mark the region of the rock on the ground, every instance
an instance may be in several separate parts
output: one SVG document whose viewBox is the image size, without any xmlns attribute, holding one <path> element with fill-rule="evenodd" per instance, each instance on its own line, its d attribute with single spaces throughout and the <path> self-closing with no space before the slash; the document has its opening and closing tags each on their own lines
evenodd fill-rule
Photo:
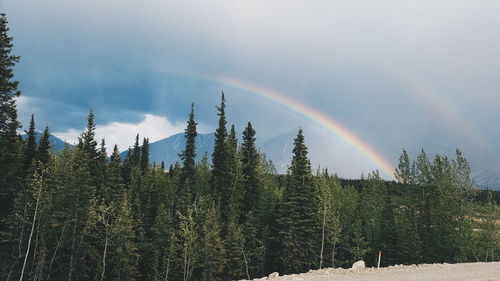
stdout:
<svg viewBox="0 0 500 281">
<path fill-rule="evenodd" d="M 276 278 L 279 277 L 279 273 L 278 272 L 275 272 L 271 273 L 268 277 L 268 279 Z"/>
<path fill-rule="evenodd" d="M 361 260 L 362 261 L 358 261 L 356 262 L 352 265 L 352 269 L 356 270 L 357 269 L 364 269 L 365 267 L 365 262 Z"/>
</svg>

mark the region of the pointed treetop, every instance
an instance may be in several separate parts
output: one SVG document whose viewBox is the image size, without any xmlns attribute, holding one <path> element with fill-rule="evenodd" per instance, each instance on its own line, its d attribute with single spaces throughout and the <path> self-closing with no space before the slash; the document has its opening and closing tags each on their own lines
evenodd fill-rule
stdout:
<svg viewBox="0 0 500 281">
<path fill-rule="evenodd" d="M 148 167 L 149 161 L 149 139 L 144 137 L 142 147 L 141 146 L 140 164 L 140 169 L 144 171 Z"/>
<path fill-rule="evenodd" d="M 51 148 L 49 137 L 50 137 L 49 128 L 47 124 L 40 138 L 39 143 L 36 154 L 36 159 L 41 162 L 44 163 L 48 163 L 49 159 L 49 152 Z"/>
<path fill-rule="evenodd" d="M 194 107 L 194 103 L 193 103 L 189 114 L 189 118 L 187 122 L 187 127 L 186 127 L 184 136 L 186 140 L 185 148 L 179 156 L 183 162 L 183 166 L 180 179 L 180 184 L 179 186 L 182 190 L 188 181 L 190 184 L 194 184 L 195 167 L 196 149 L 196 141 L 197 131 L 196 129 L 197 123 L 195 120 Z"/>
<path fill-rule="evenodd" d="M 121 162 L 120 155 L 118 148 L 118 147 L 115 143 L 113 150 L 113 152 L 111 158 L 111 162 L 114 163 L 119 163 Z"/>
<path fill-rule="evenodd" d="M 23 176 L 25 176 L 31 166 L 32 162 L 35 157 L 37 147 L 35 127 L 34 114 L 32 114 L 28 132 L 26 130 L 27 138 L 24 143 L 23 148 Z"/>
<path fill-rule="evenodd" d="M 305 175 L 309 175 L 311 172 L 310 161 L 308 158 L 308 149 L 305 143 L 305 139 L 303 133 L 303 129 L 299 128 L 296 138 L 294 140 L 293 156 L 292 161 L 290 168 L 292 175 L 302 179 Z"/>
</svg>

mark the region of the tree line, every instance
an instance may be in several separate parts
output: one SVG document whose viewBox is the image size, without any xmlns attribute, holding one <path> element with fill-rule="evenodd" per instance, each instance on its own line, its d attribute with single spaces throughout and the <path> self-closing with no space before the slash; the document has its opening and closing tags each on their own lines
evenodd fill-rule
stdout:
<svg viewBox="0 0 500 281">
<path fill-rule="evenodd" d="M 384 181 L 376 170 L 358 180 L 344 180 L 324 169 L 312 170 L 303 132 L 299 129 L 294 142 L 293 155 L 286 174 L 278 174 L 273 164 L 255 145 L 256 131 L 249 121 L 240 139 L 233 124 L 228 130 L 224 92 L 217 108 L 219 118 L 211 164 L 206 154 L 196 163 L 197 124 L 194 103 L 187 116 L 184 147 L 179 162 L 167 168 L 163 163 L 149 164 L 149 140 L 138 136 L 123 162 L 115 144 L 109 158 L 105 141 L 96 139 L 94 113 L 89 112 L 87 126 L 74 147 L 67 145 L 62 152 L 56 152 L 50 147 L 48 126 L 37 141 L 35 119 L 33 115 L 24 139 L 19 136 L 15 98 L 19 96 L 18 83 L 13 77 L 13 68 L 20 58 L 11 54 L 12 40 L 9 36 L 5 15 L 0 15 L 0 191 L 2 203 L 0 207 L 0 278 L 7 280 L 233 280 L 261 277 L 275 271 L 286 274 L 303 272 L 324 267 L 348 267 L 357 260 L 364 260 L 370 265 L 376 265 L 377 251 L 382 251 L 382 265 L 443 262 L 489 261 L 500 260 L 499 208 L 491 191 L 479 202 L 468 162 L 458 149 L 453 160 L 439 154 L 429 159 L 424 150 L 412 161 L 406 151 L 402 152 L 395 174 L 397 181 Z"/>
</svg>

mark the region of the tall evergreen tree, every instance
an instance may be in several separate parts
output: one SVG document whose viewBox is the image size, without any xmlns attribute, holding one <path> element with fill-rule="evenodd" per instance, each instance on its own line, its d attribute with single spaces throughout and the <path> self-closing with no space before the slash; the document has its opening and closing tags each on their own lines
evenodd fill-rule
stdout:
<svg viewBox="0 0 500 281">
<path fill-rule="evenodd" d="M 319 243 L 317 218 L 316 214 L 318 213 L 316 200 L 317 194 L 312 178 L 310 163 L 307 155 L 308 151 L 307 147 L 305 143 L 302 129 L 299 129 L 297 136 L 294 141 L 293 157 L 288 174 L 288 181 L 285 187 L 281 211 L 282 259 L 283 272 L 288 273 L 305 272 L 311 269 L 317 264 L 319 251 L 315 250 L 316 246 L 319 250 Z"/>
<path fill-rule="evenodd" d="M 241 169 L 240 156 L 238 148 L 238 139 L 236 135 L 235 127 L 236 126 L 232 125 L 228 136 L 226 141 L 227 153 L 227 164 L 229 169 L 228 174 L 229 178 L 228 179 L 230 193 L 228 197 L 229 202 L 227 203 L 228 209 L 227 221 L 239 220 L 241 215 L 241 205 L 243 198 L 243 192 L 240 185 L 241 179 Z"/>
<path fill-rule="evenodd" d="M 409 184 L 413 183 L 412 176 L 412 172 L 411 168 L 410 161 L 407 151 L 403 149 L 403 151 L 400 157 L 398 168 L 396 170 L 394 174 L 398 182 L 405 184 Z"/>
<path fill-rule="evenodd" d="M 29 130 L 27 131 L 26 132 L 27 137 L 23 145 L 23 176 L 25 177 L 32 164 L 34 158 L 35 158 L 37 146 L 36 139 L 35 125 L 34 114 L 32 114 L 29 126 Z"/>
<path fill-rule="evenodd" d="M 203 231 L 202 242 L 203 247 L 202 252 L 202 256 L 203 280 L 222 280 L 222 274 L 225 267 L 225 254 L 224 247 L 221 235 L 221 227 L 217 211 L 214 206 L 210 206 L 205 211 L 205 219 L 202 228 Z"/>
<path fill-rule="evenodd" d="M 129 147 L 127 151 L 127 153 L 123 161 L 121 172 L 122 179 L 123 179 L 125 184 L 128 184 L 130 181 L 130 175 L 132 167 L 131 162 L 131 147 Z"/>
<path fill-rule="evenodd" d="M 125 192 L 117 206 L 118 211 L 115 218 L 114 222 L 111 227 L 112 243 L 110 249 L 111 252 L 109 260 L 109 270 L 112 277 L 111 280 L 125 280 L 134 281 L 138 276 L 138 272 L 137 263 L 139 254 L 137 245 L 136 244 L 135 223 L 133 219 L 132 207 L 130 203 L 128 194 Z"/>
<path fill-rule="evenodd" d="M 123 190 L 123 180 L 121 176 L 121 157 L 117 145 L 114 145 L 113 152 L 110 159 L 108 178 L 107 180 L 109 186 L 108 189 L 107 199 L 110 202 L 115 200 L 118 196 L 122 194 Z"/>
<path fill-rule="evenodd" d="M 100 175 L 99 166 L 99 152 L 97 146 L 99 145 L 95 139 L 95 132 L 96 126 L 95 121 L 95 117 L 91 109 L 87 118 L 87 126 L 85 131 L 81 135 L 79 139 L 79 144 L 76 146 L 85 154 L 85 164 L 86 164 L 90 174 L 90 181 L 93 186 L 97 187 L 101 184 L 102 178 Z"/>
<path fill-rule="evenodd" d="M 8 22 L 4 13 L 0 14 L 0 163 L 3 168 L 0 177 L 0 182 L 2 198 L 10 198 L 3 196 L 3 193 L 9 193 L 13 191 L 4 190 L 5 188 L 13 188 L 6 183 L 16 174 L 17 152 L 17 129 L 21 127 L 17 119 L 17 115 L 16 102 L 15 98 L 20 96 L 21 92 L 17 89 L 19 82 L 14 80 L 14 75 L 13 68 L 19 61 L 20 57 L 11 54 L 13 46 L 12 42 L 13 38 L 8 35 L 9 28 L 7 26 Z M 1 204 L 7 207 L 10 204 Z"/>
<path fill-rule="evenodd" d="M 378 250 L 382 250 L 383 254 L 381 265 L 385 266 L 392 265 L 396 263 L 401 259 L 400 254 L 401 250 L 400 245 L 400 241 L 398 225 L 395 218 L 392 200 L 388 193 L 385 198 L 384 207 L 382 212 L 380 226 L 378 242 Z"/>
<path fill-rule="evenodd" d="M 245 215 L 252 211 L 255 211 L 255 209 L 259 200 L 259 180 L 258 173 L 259 155 L 255 143 L 255 136 L 256 132 L 253 128 L 250 122 L 249 122 L 243 133 L 242 156 L 242 185 L 244 194 L 244 198 L 242 207 L 242 211 Z"/>
<path fill-rule="evenodd" d="M 150 158 L 149 151 L 149 139 L 144 137 L 142 147 L 141 147 L 140 166 L 141 170 L 144 171 L 147 169 L 149 162 L 149 156 Z"/>
<path fill-rule="evenodd" d="M 228 163 L 228 151 L 226 139 L 227 139 L 227 132 L 226 125 L 227 123 L 225 114 L 226 100 L 223 91 L 222 93 L 220 106 L 217 107 L 219 119 L 218 126 L 215 133 L 215 139 L 214 150 L 212 156 L 213 165 L 212 166 L 212 177 L 211 184 L 214 198 L 221 213 L 221 219 L 226 222 L 229 214 L 229 206 L 231 190 L 231 186 Z"/>
<path fill-rule="evenodd" d="M 49 129 L 48 125 L 47 125 L 41 135 L 39 141 L 36 153 L 36 160 L 41 162 L 45 164 L 49 163 L 51 146 L 49 138 L 50 136 Z"/>
<path fill-rule="evenodd" d="M 185 130 L 185 134 L 186 144 L 184 151 L 179 155 L 183 161 L 183 165 L 181 174 L 180 179 L 180 186 L 184 186 L 187 180 L 193 185 L 195 184 L 194 179 L 195 174 L 196 144 L 196 139 L 197 133 L 196 128 L 197 124 L 195 120 L 194 108 L 194 104 L 191 105 L 191 110 L 189 114 L 189 118 L 187 122 L 187 126 Z"/>
<path fill-rule="evenodd" d="M 136 135 L 136 136 L 134 145 L 132 149 L 130 157 L 130 161 L 132 165 L 132 167 L 138 167 L 140 163 L 141 151 L 140 145 L 139 142 L 139 134 Z"/>
<path fill-rule="evenodd" d="M 97 161 L 96 162 L 98 166 L 97 172 L 100 174 L 96 175 L 99 177 L 97 189 L 97 196 L 101 199 L 108 200 L 109 191 L 110 187 L 108 182 L 109 178 L 108 171 L 109 166 L 107 153 L 105 139 L 101 139 L 100 147 L 98 151 Z"/>
<path fill-rule="evenodd" d="M 8 23 L 5 14 L 1 13 L 0 16 L 0 168 L 0 198 L 2 198 L 2 204 L 0 204 L 0 253 L 10 253 L 12 248 L 16 246 L 11 242 L 11 237 L 4 237 L 10 233 L 8 229 L 12 227 L 6 220 L 8 215 L 12 214 L 14 207 L 14 203 L 15 197 L 21 185 L 21 169 L 22 163 L 20 157 L 20 142 L 17 135 L 17 129 L 21 127 L 17 119 L 16 99 L 21 93 L 18 89 L 19 82 L 14 79 L 13 67 L 19 62 L 20 57 L 16 56 L 11 53 L 13 47 L 12 38 L 8 34 L 9 29 L 7 25 Z M 0 272 L 8 272 L 8 265 L 2 257 L 0 263 Z M 4 277 L 2 273 L 0 277 Z"/>
</svg>

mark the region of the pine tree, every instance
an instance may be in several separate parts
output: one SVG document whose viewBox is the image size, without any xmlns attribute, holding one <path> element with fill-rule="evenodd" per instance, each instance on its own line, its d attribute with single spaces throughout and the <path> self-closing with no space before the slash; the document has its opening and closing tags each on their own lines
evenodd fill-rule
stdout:
<svg viewBox="0 0 500 281">
<path fill-rule="evenodd" d="M 132 151 L 130 147 L 129 146 L 127 153 L 127 154 L 124 160 L 121 171 L 121 174 L 124 184 L 127 185 L 130 183 L 131 178 L 131 174 L 133 166 L 132 161 Z"/>
<path fill-rule="evenodd" d="M 403 151 L 400 157 L 398 168 L 396 170 L 394 174 L 398 182 L 405 184 L 413 184 L 412 173 L 410 164 L 410 160 L 407 151 L 403 149 Z"/>
<path fill-rule="evenodd" d="M 41 162 L 45 164 L 49 163 L 51 146 L 49 138 L 50 137 L 49 128 L 50 127 L 46 126 L 40 137 L 38 147 L 36 153 L 36 160 Z"/>
<path fill-rule="evenodd" d="M 191 105 L 191 110 L 189 114 L 189 118 L 187 124 L 187 128 L 185 129 L 185 133 L 186 145 L 184 151 L 179 155 L 183 161 L 183 165 L 181 174 L 180 179 L 180 187 L 184 186 L 187 180 L 194 185 L 195 183 L 195 175 L 196 143 L 195 145 L 197 133 L 196 128 L 197 124 L 195 120 L 194 108 L 194 104 Z"/>
<path fill-rule="evenodd" d="M 133 145 L 132 151 L 130 157 L 130 161 L 132 165 L 132 167 L 139 167 L 140 163 L 141 153 L 141 149 L 139 143 L 139 134 L 137 134 L 135 140 L 134 147 Z"/>
<path fill-rule="evenodd" d="M 225 266 L 225 254 L 224 247 L 221 235 L 221 226 L 219 220 L 219 216 L 214 206 L 209 206 L 207 210 L 205 210 L 205 219 L 203 223 L 203 239 L 202 243 L 203 247 L 202 253 L 203 267 L 203 280 L 222 280 L 222 276 Z"/>
<path fill-rule="evenodd" d="M 175 237 L 175 233 L 173 216 L 170 208 L 166 207 L 165 204 L 161 204 L 158 210 L 153 229 L 154 236 L 153 237 L 152 243 L 155 250 L 156 262 L 154 280 L 167 280 L 172 270 L 172 261 L 174 257 L 176 244 Z"/>
<path fill-rule="evenodd" d="M 192 275 L 196 258 L 196 251 L 198 250 L 196 242 L 198 239 L 194 215 L 194 210 L 191 206 L 186 210 L 185 215 L 179 212 L 177 213 L 178 219 L 177 234 L 175 239 L 177 243 L 177 249 L 179 254 L 177 256 L 176 263 L 177 275 L 174 275 L 175 279 L 185 281 L 191 280 Z"/>
<path fill-rule="evenodd" d="M 200 162 L 196 165 L 195 178 L 194 192 L 199 195 L 206 196 L 207 196 L 211 195 L 210 191 L 210 187 L 211 173 L 210 166 L 208 158 L 208 154 L 206 151 L 201 158 Z"/>
<path fill-rule="evenodd" d="M 228 213 L 227 220 L 231 221 L 240 219 L 241 215 L 241 206 L 243 198 L 243 191 L 241 187 L 241 165 L 240 156 L 238 148 L 238 140 L 236 134 L 235 127 L 236 126 L 232 125 L 228 136 L 226 141 L 227 153 L 228 158 L 227 162 L 229 170 L 228 174 L 229 178 L 228 181 L 230 185 L 230 193 L 228 197 L 229 201 L 226 205 L 228 205 Z"/>
<path fill-rule="evenodd" d="M 395 264 L 401 260 L 400 253 L 400 241 L 398 225 L 396 222 L 393 208 L 392 199 L 388 193 L 385 198 L 385 202 L 381 218 L 379 234 L 378 243 L 378 250 L 381 250 L 383 254 L 381 265 L 386 266 Z"/>
<path fill-rule="evenodd" d="M 36 137 L 35 126 L 34 113 L 33 115 L 32 113 L 30 122 L 29 129 L 26 133 L 27 137 L 23 145 L 23 177 L 26 177 L 27 173 L 31 166 L 34 158 L 35 158 L 37 148 Z"/>
<path fill-rule="evenodd" d="M 140 163 L 140 167 L 143 172 L 146 171 L 147 168 L 149 163 L 149 139 L 144 137 L 143 142 L 141 149 Z"/>
<path fill-rule="evenodd" d="M 101 139 L 100 147 L 97 152 L 98 154 L 96 163 L 98 166 L 96 178 L 98 178 L 98 186 L 96 186 L 97 197 L 104 200 L 109 203 L 109 194 L 110 184 L 108 183 L 109 177 L 108 173 L 109 171 L 109 166 L 107 153 L 105 139 Z"/>
<path fill-rule="evenodd" d="M 247 269 L 245 262 L 244 249 L 244 240 L 241 228 L 237 223 L 232 221 L 228 226 L 226 238 L 224 242 L 225 245 L 227 262 L 226 268 L 227 278 L 225 279 L 234 280 L 249 279 L 247 273 L 246 275 Z"/>
<path fill-rule="evenodd" d="M 292 162 L 288 174 L 288 181 L 284 191 L 281 213 L 282 245 L 282 264 L 285 273 L 290 273 L 305 272 L 311 269 L 317 264 L 319 252 L 315 248 L 319 239 L 317 229 L 318 231 L 317 219 L 316 215 L 318 212 L 316 202 L 317 194 L 312 179 L 310 162 L 307 156 L 307 148 L 305 144 L 302 129 L 299 129 L 297 136 L 294 141 L 294 145 Z"/>
<path fill-rule="evenodd" d="M 90 177 L 91 184 L 95 187 L 99 187 L 101 185 L 102 177 L 100 176 L 99 165 L 99 154 L 97 146 L 97 142 L 95 139 L 95 132 L 96 126 L 94 121 L 95 117 L 92 110 L 90 110 L 87 120 L 87 126 L 85 131 L 81 135 L 79 139 L 79 143 L 77 146 L 85 155 L 85 163 L 89 169 Z"/>
<path fill-rule="evenodd" d="M 17 129 L 21 127 L 17 119 L 16 99 L 21 93 L 18 89 L 18 81 L 13 80 L 14 76 L 13 68 L 19 61 L 20 57 L 11 54 L 13 46 L 12 42 L 13 38 L 8 35 L 9 28 L 7 26 L 8 22 L 4 13 L 0 13 L 0 17 L 0 165 L 1 169 L 0 176 L 0 198 L 2 198 L 2 204 L 0 204 L 0 212 L 1 216 L 0 223 L 0 233 L 9 233 L 8 229 L 9 227 L 4 219 L 13 212 L 13 205 L 16 194 L 21 185 L 21 162 L 19 150 L 20 144 L 17 133 Z M 0 252 L 11 252 L 8 249 L 13 243 L 0 242 Z M 0 272 L 8 272 L 2 258 L 0 266 Z M 5 239 L 0 240 L 5 241 Z"/>
<path fill-rule="evenodd" d="M 500 239 L 499 226 L 497 226 L 497 221 L 500 215 L 499 208 L 492 195 L 492 191 L 488 191 L 486 202 L 480 207 L 484 216 L 478 224 L 476 233 L 474 233 L 475 239 L 475 243 L 473 253 L 477 261 L 482 261 L 486 262 L 498 260 L 500 257 Z"/>
<path fill-rule="evenodd" d="M 350 244 L 351 246 L 349 250 L 352 256 L 354 262 L 355 261 L 363 260 L 366 255 L 369 251 L 368 243 L 366 241 L 362 233 L 362 222 L 360 218 L 356 218 L 353 225 L 352 226 L 351 239 Z"/>
<path fill-rule="evenodd" d="M 122 197 L 122 198 L 117 207 L 118 210 L 114 221 L 111 227 L 111 237 L 112 235 L 109 263 L 110 273 L 112 280 L 135 280 L 138 276 L 137 262 L 139 253 L 138 252 L 138 248 L 135 242 L 135 224 L 133 218 L 132 208 L 129 202 L 129 197 L 126 192 Z"/>
<path fill-rule="evenodd" d="M 339 192 L 340 188 L 340 184 L 339 180 L 336 176 L 331 179 L 326 168 L 323 174 L 315 176 L 319 179 L 317 182 L 319 189 L 319 214 L 321 221 L 321 243 L 319 269 L 323 268 L 326 263 L 328 254 L 331 254 L 331 267 L 335 267 L 335 258 L 336 248 L 340 239 L 341 226 L 340 225 L 340 218 L 337 208 L 336 196 Z M 330 248 L 330 252 L 326 250 Z"/>
<path fill-rule="evenodd" d="M 219 125 L 215 133 L 215 139 L 214 150 L 212 156 L 213 165 L 212 166 L 212 176 L 211 185 L 213 192 L 213 196 L 221 213 L 222 221 L 227 221 L 229 214 L 229 206 L 231 190 L 231 185 L 229 172 L 230 168 L 228 165 L 228 151 L 226 139 L 227 139 L 227 132 L 226 125 L 227 123 L 225 115 L 225 97 L 222 91 L 220 106 L 217 107 L 219 119 Z"/>
<path fill-rule="evenodd" d="M 256 132 L 253 128 L 250 122 L 249 122 L 243 133 L 242 156 L 242 186 L 244 193 L 244 198 L 242 208 L 242 212 L 246 215 L 250 212 L 255 212 L 255 209 L 259 200 L 259 189 L 258 191 L 259 183 L 258 172 L 259 156 L 255 144 L 255 136 Z"/>
<path fill-rule="evenodd" d="M 118 195 L 122 193 L 123 189 L 123 180 L 121 176 L 121 157 L 117 145 L 114 145 L 113 152 L 111 156 L 110 161 L 108 177 L 108 185 L 109 183 L 108 193 L 107 197 L 110 202 L 114 200 Z"/>
</svg>

